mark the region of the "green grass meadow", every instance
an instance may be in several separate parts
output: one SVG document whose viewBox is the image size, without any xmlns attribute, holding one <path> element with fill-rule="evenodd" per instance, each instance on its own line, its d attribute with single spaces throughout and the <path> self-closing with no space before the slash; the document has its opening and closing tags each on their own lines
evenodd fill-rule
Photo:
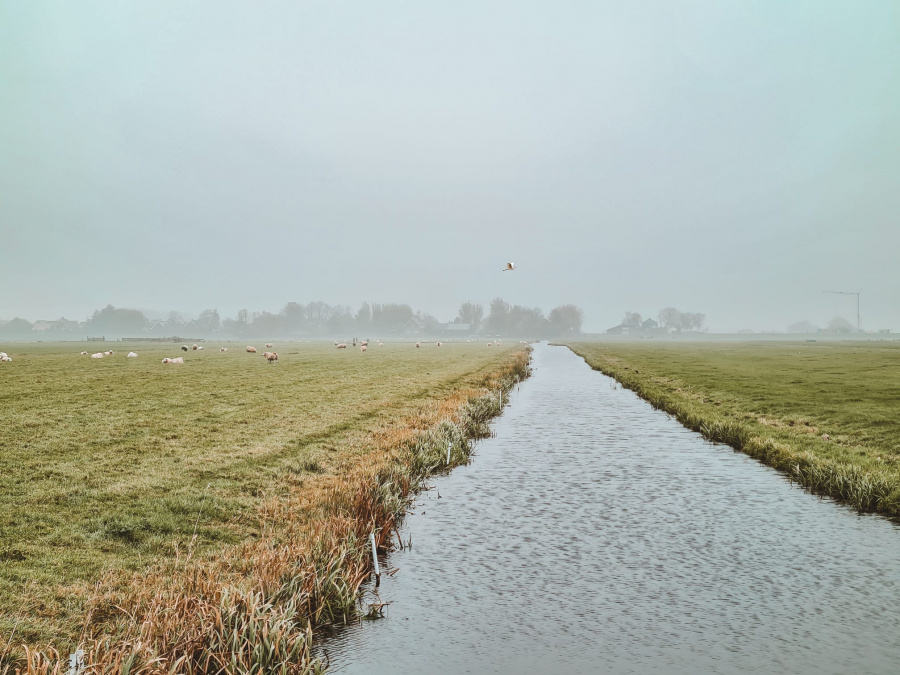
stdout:
<svg viewBox="0 0 900 675">
<path fill-rule="evenodd" d="M 817 493 L 828 495 L 862 509 L 900 516 L 900 342 L 863 341 L 851 342 L 707 342 L 582 342 L 569 345 L 592 366 L 612 376 L 656 406 L 676 415 L 681 422 L 714 440 L 726 442 L 782 470 Z"/>
<path fill-rule="evenodd" d="M 202 351 L 180 352 L 180 344 L 74 343 L 0 345 L 14 360 L 0 365 L 0 635 L 8 636 L 16 625 L 16 642 L 39 643 L 78 630 L 86 594 L 106 569 L 141 569 L 187 545 L 196 529 L 201 550 L 260 536 L 257 508 L 264 498 L 298 487 L 311 476 L 339 472 L 348 458 L 367 452 L 366 435 L 463 387 L 474 386 L 508 359 L 516 344 L 486 348 L 484 343 L 421 344 L 401 343 L 372 344 L 366 353 L 319 343 L 276 344 L 279 362 L 268 364 L 261 353 L 246 354 L 243 344 L 207 343 Z M 116 354 L 97 361 L 79 353 L 113 349 Z M 162 365 L 163 357 L 185 356 L 185 365 Z M 139 358 L 125 358 L 131 349 Z"/>
</svg>

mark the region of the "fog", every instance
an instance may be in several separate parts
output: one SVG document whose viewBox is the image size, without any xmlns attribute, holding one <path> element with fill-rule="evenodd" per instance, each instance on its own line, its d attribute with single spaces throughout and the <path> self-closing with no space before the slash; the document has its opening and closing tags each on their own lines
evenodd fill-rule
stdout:
<svg viewBox="0 0 900 675">
<path fill-rule="evenodd" d="M 309 3 L 7 2 L 0 7 L 0 318 L 82 319 L 108 304 L 162 313 L 216 308 L 226 317 L 244 308 L 277 312 L 289 301 L 408 303 L 447 322 L 465 300 L 488 305 L 494 297 L 531 308 L 573 303 L 584 309 L 586 331 L 600 331 L 618 323 L 627 310 L 654 317 L 666 305 L 704 314 L 710 331 L 780 329 L 804 319 L 821 326 L 838 314 L 855 323 L 855 297 L 823 294 L 822 290 L 862 291 L 862 328 L 900 328 L 900 277 L 895 259 L 900 243 L 900 6 L 895 2 L 717 2 L 334 2 Z M 507 260 L 516 262 L 516 272 L 499 272 Z"/>
</svg>

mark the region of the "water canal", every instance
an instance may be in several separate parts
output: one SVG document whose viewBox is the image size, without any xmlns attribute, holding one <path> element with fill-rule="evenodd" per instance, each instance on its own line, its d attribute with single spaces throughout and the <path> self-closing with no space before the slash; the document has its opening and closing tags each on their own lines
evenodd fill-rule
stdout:
<svg viewBox="0 0 900 675">
<path fill-rule="evenodd" d="M 473 463 L 435 480 L 431 491 L 421 494 L 402 534 L 412 540 L 412 549 L 393 553 L 381 563 L 400 571 L 381 580 L 380 598 L 391 602 L 385 618 L 340 630 L 325 643 L 333 673 L 410 673 L 893 673 L 900 672 L 900 528 L 881 517 L 865 516 L 802 491 L 778 473 L 725 446 L 711 444 L 594 370 L 566 348 L 538 345 L 534 353 L 534 376 L 523 384 L 494 426 L 496 437 L 479 443 Z"/>
</svg>

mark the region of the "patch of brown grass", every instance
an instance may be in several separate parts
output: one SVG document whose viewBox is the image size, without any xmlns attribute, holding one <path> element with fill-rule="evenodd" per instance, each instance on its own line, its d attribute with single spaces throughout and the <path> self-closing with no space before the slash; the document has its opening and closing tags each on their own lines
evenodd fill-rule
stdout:
<svg viewBox="0 0 900 675">
<path fill-rule="evenodd" d="M 316 627 L 355 619 L 360 586 L 370 574 L 369 534 L 374 532 L 378 549 L 388 549 L 412 493 L 430 473 L 441 468 L 448 441 L 454 448 L 452 463 L 468 461 L 471 438 L 484 434 L 485 418 L 498 413 L 497 388 L 508 390 L 528 374 L 528 353 L 517 352 L 506 366 L 488 375 L 482 389 L 461 389 L 423 407 L 416 414 L 386 423 L 365 438 L 354 438 L 358 447 L 341 459 L 341 473 L 310 476 L 281 494 L 265 497 L 257 512 L 261 537 L 208 553 L 197 554 L 196 535 L 186 548 L 174 543 L 173 557 L 137 572 L 108 572 L 93 590 L 82 634 L 86 673 L 318 673 L 324 669 L 311 655 L 312 632 Z M 65 672 L 67 663 L 53 646 L 25 646 L 23 656 L 6 665 L 1 672 L 34 675 Z"/>
</svg>

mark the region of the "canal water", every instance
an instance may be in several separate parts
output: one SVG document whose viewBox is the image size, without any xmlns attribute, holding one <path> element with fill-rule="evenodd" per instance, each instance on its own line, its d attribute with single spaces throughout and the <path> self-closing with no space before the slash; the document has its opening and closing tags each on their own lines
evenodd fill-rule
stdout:
<svg viewBox="0 0 900 675">
<path fill-rule="evenodd" d="M 900 673 L 900 528 L 883 518 L 864 515 L 802 491 L 776 472 L 727 447 L 707 442 L 590 367 L 565 347 L 536 346 L 533 378 L 523 383 L 494 427 L 497 436 L 479 443 L 473 463 L 433 480 L 433 489 L 420 495 L 402 535 L 412 539 L 412 550 L 396 551 L 381 562 L 397 574 L 383 577 L 379 592 L 387 618 L 340 629 L 323 644 L 333 672 L 342 674 L 421 673 Z"/>
</svg>

